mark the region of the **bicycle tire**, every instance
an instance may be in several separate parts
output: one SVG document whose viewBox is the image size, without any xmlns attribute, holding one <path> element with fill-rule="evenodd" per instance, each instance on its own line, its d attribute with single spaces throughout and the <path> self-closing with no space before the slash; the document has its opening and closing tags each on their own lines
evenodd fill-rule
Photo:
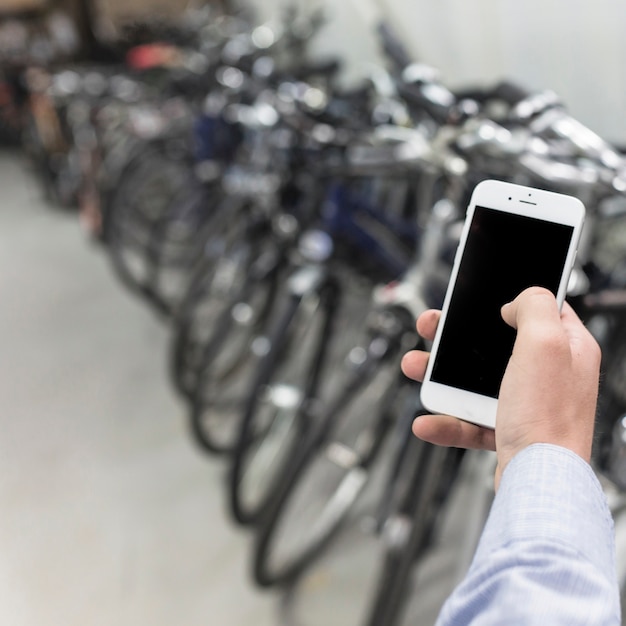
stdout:
<svg viewBox="0 0 626 626">
<path fill-rule="evenodd" d="M 213 217 L 219 206 L 221 193 L 218 185 L 207 187 L 194 180 L 190 186 L 182 189 L 172 201 L 162 218 L 158 220 L 153 233 L 153 240 L 149 248 L 149 260 L 151 269 L 148 288 L 174 312 L 180 304 L 185 294 L 187 284 L 202 254 L 202 245 L 208 240 L 214 227 Z"/>
<path fill-rule="evenodd" d="M 394 422 L 396 409 L 404 388 L 408 389 L 410 383 L 399 370 L 399 355 L 405 349 L 401 341 L 386 341 L 379 335 L 371 336 L 368 348 L 357 347 L 352 352 L 355 357 L 364 349 L 367 356 L 355 367 L 347 362 L 345 375 L 339 375 L 338 392 L 328 405 L 318 427 L 292 461 L 279 488 L 277 500 L 256 533 L 253 549 L 253 578 L 258 585 L 265 587 L 290 583 L 326 548 L 351 512 L 369 479 L 371 465 L 375 461 Z M 288 549 L 286 558 L 276 564 L 276 553 L 281 554 L 281 545 L 291 536 L 290 527 L 298 531 L 297 547 Z M 311 517 L 302 520 L 305 509 Z M 307 505 L 313 505 L 313 510 L 307 510 Z M 322 491 L 322 498 L 315 498 Z M 289 519 L 294 514 L 295 521 Z"/>
<path fill-rule="evenodd" d="M 295 578 L 282 587 L 281 623 L 287 626 L 316 626 L 321 623 L 335 626 L 363 626 L 371 609 L 371 599 L 378 586 L 382 560 L 385 554 L 384 545 L 375 523 L 381 482 L 385 482 L 389 463 L 394 460 L 395 444 L 393 438 L 388 437 L 383 450 L 376 463 L 372 466 L 374 490 L 368 489 L 354 515 L 347 518 L 331 544 Z M 421 443 L 413 438 L 411 442 L 411 454 L 405 455 L 404 471 L 412 478 L 417 457 L 414 453 Z"/>
<path fill-rule="evenodd" d="M 267 223 L 254 223 L 248 215 L 246 203 L 226 197 L 208 221 L 199 259 L 188 280 L 185 293 L 175 311 L 172 322 L 173 331 L 169 351 L 169 373 L 174 388 L 184 397 L 192 402 L 197 385 L 198 374 L 203 365 L 206 346 L 210 342 L 220 301 L 229 301 L 233 295 L 228 287 L 236 288 L 237 282 L 242 284 L 251 270 L 255 279 L 261 281 L 274 270 L 280 262 L 281 253 L 272 243 Z M 261 257 L 265 259 L 261 268 Z"/>
<path fill-rule="evenodd" d="M 252 276 L 247 277 L 240 290 L 229 300 L 224 302 L 207 344 L 203 350 L 202 364 L 197 373 L 196 386 L 190 406 L 189 422 L 192 435 L 202 450 L 211 454 L 228 454 L 234 450 L 245 397 L 257 361 L 264 352 L 267 340 L 260 335 L 272 305 L 277 279 L 277 272 L 272 272 L 260 280 Z"/>
<path fill-rule="evenodd" d="M 50 163 L 51 156 L 44 143 L 38 128 L 38 123 L 34 116 L 33 111 L 27 111 L 21 138 L 21 145 L 24 153 L 29 163 L 33 169 L 41 186 L 44 198 L 54 206 L 60 206 L 60 201 L 56 193 L 54 172 L 52 171 Z"/>
<path fill-rule="evenodd" d="M 228 473 L 228 499 L 231 516 L 240 525 L 256 524 L 269 508 L 293 451 L 300 446 L 314 418 L 315 406 L 314 402 L 328 349 L 334 315 L 340 295 L 337 283 L 333 280 L 326 280 L 321 289 L 298 295 L 288 294 L 286 304 L 269 334 L 269 350 L 260 361 L 243 410 L 240 426 Z M 251 486 L 248 481 L 252 475 L 261 482 Z M 253 473 L 250 469 L 255 463 L 261 465 Z"/>
<path fill-rule="evenodd" d="M 166 212 L 170 203 L 180 188 L 185 186 L 189 180 L 190 172 L 187 164 L 169 157 L 165 151 L 150 147 L 128 166 L 113 195 L 107 213 L 105 238 L 115 273 L 129 290 L 143 297 L 162 313 L 169 313 L 169 308 L 150 287 L 150 281 L 153 270 L 153 253 L 151 248 L 154 244 L 154 239 L 159 227 L 159 221 Z"/>
<path fill-rule="evenodd" d="M 444 525 L 442 517 L 453 480 L 457 474 L 441 457 L 428 463 L 423 453 L 425 449 L 438 455 L 463 455 L 460 451 L 435 447 L 415 439 L 409 432 L 409 446 L 403 456 L 399 482 L 393 485 L 400 498 L 394 498 L 395 505 L 381 535 L 374 520 L 377 506 L 361 506 L 362 512 L 347 519 L 331 548 L 327 549 L 298 576 L 285 586 L 281 606 L 281 623 L 290 626 L 315 626 L 320 623 L 347 626 L 396 626 L 410 623 L 402 619 L 412 576 L 419 571 L 419 565 L 431 556 L 431 548 L 435 550 L 435 538 Z M 432 623 L 449 590 L 438 593 L 429 580 L 423 591 L 416 588 L 417 612 L 411 616 L 430 616 Z M 388 438 L 385 448 L 373 468 L 377 479 L 384 479 L 390 460 L 395 460 L 396 444 L 392 438 Z M 416 488 L 424 494 L 421 500 L 416 496 Z M 430 512 L 420 522 L 425 510 Z M 402 575 L 396 571 L 400 566 Z"/>
<path fill-rule="evenodd" d="M 458 473 L 465 450 L 437 446 L 419 441 L 419 452 L 410 487 L 400 507 L 389 520 L 385 535 L 385 550 L 376 587 L 365 624 L 369 626 L 395 626 L 399 623 L 408 598 L 408 591 L 418 562 L 432 543 L 432 537 L 436 530 L 436 521 L 452 485 Z"/>
</svg>

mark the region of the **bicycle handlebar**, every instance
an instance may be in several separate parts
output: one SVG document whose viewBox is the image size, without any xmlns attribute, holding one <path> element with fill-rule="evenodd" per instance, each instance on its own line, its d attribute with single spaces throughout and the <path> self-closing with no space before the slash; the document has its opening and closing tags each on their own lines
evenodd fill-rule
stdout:
<svg viewBox="0 0 626 626">
<path fill-rule="evenodd" d="M 552 135 L 558 139 L 567 140 L 570 144 L 573 152 L 598 162 L 604 166 L 610 168 L 619 169 L 624 167 L 624 157 L 609 143 L 586 126 L 570 115 L 561 107 L 547 110 L 529 124 L 532 131 L 540 135 Z"/>
<path fill-rule="evenodd" d="M 495 84 L 493 87 L 485 88 L 484 87 L 455 90 L 454 94 L 458 100 L 472 100 L 482 105 L 495 100 L 505 102 L 508 106 L 513 107 L 530 96 L 530 92 L 520 85 L 508 80 L 504 80 Z"/>
<path fill-rule="evenodd" d="M 420 64 L 409 64 L 402 73 L 402 80 L 397 87 L 399 94 L 414 106 L 425 110 L 437 121 L 441 123 L 458 123 L 475 112 L 463 106 L 466 101 L 473 101 L 482 108 L 490 102 L 499 101 L 506 103 L 509 107 L 514 108 L 527 101 L 531 96 L 530 92 L 520 85 L 507 80 L 501 81 L 492 87 L 453 91 L 447 88 L 439 79 L 438 72 L 431 67 Z"/>
<path fill-rule="evenodd" d="M 333 95 L 301 81 L 287 80 L 277 88 L 279 102 L 273 104 L 289 126 L 292 122 L 295 130 L 309 136 L 315 145 L 317 139 L 313 130 L 321 121 L 335 131 L 345 129 L 341 144 L 347 147 L 346 160 L 348 167 L 356 170 L 390 172 L 429 167 L 446 174 L 463 176 L 470 168 L 488 175 L 524 173 L 540 184 L 593 194 L 598 198 L 612 194 L 626 194 L 626 160 L 615 148 L 569 114 L 554 92 L 530 93 L 523 87 L 511 81 L 501 81 L 489 88 L 453 92 L 440 82 L 437 70 L 425 65 L 408 63 L 396 79 L 396 94 L 377 94 L 379 98 L 404 100 L 430 117 L 431 122 L 410 129 L 378 125 L 372 133 L 371 123 L 354 124 L 356 115 L 334 115 L 329 104 L 333 102 Z M 269 109 L 257 110 L 239 108 L 237 118 L 247 126 L 268 128 L 277 122 L 267 115 Z M 508 110 L 496 120 L 490 117 L 488 105 L 497 101 L 506 103 Z M 463 105 L 472 100 L 474 108 Z M 437 123 L 435 132 L 431 121 Z"/>
</svg>

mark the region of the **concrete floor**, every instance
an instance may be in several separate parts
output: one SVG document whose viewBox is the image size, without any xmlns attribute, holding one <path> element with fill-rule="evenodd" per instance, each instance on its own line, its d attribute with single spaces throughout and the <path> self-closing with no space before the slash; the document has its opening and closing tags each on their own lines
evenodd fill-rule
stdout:
<svg viewBox="0 0 626 626">
<path fill-rule="evenodd" d="M 52 209 L 42 201 L 40 191 L 20 158 L 6 151 L 0 154 L 0 549 L 0 623 L 15 626 L 207 626 L 267 626 L 277 624 L 275 595 L 257 592 L 246 579 L 248 536 L 228 523 L 222 499 L 222 465 L 196 452 L 186 432 L 182 406 L 169 387 L 166 372 L 167 328 L 115 279 L 105 254 L 84 237 L 75 214 Z"/>
</svg>

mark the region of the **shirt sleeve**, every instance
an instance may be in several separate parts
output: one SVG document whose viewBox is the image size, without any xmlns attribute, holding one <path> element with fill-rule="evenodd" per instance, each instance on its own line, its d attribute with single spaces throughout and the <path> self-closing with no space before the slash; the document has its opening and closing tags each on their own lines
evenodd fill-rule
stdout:
<svg viewBox="0 0 626 626">
<path fill-rule="evenodd" d="M 445 603 L 436 626 L 460 625 L 501 626 L 539 625 L 544 626 L 617 626 L 621 623 L 619 594 L 616 574 L 613 520 L 604 493 L 591 467 L 581 458 L 567 449 L 547 444 L 535 444 L 518 453 L 506 467 L 473 561 L 467 575 Z"/>
</svg>

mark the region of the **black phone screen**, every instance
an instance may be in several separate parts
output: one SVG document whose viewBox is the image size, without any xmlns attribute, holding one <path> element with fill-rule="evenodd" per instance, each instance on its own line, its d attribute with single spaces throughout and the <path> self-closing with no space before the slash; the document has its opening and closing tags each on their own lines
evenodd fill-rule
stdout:
<svg viewBox="0 0 626 626">
<path fill-rule="evenodd" d="M 476 206 L 457 276 L 431 377 L 436 382 L 494 398 L 498 397 L 500 385 L 515 341 L 515 331 L 502 320 L 500 313 L 501 306 L 515 298 L 524 289 L 531 286 L 542 286 L 557 294 L 574 227 Z"/>
</svg>

